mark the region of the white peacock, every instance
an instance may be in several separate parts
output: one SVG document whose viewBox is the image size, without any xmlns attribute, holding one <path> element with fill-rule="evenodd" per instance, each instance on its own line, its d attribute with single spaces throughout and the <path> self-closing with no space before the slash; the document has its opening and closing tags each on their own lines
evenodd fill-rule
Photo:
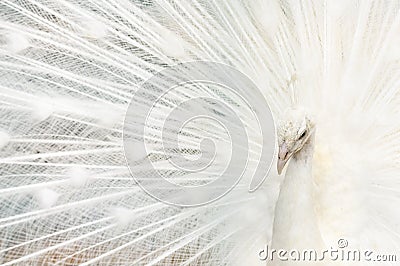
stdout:
<svg viewBox="0 0 400 266">
<path fill-rule="evenodd" d="M 267 244 L 274 248 L 323 250 L 337 245 L 338 239 L 345 239 L 351 248 L 372 250 L 377 254 L 396 254 L 400 245 L 400 215 L 398 206 L 400 198 L 400 45 L 400 2 L 396 0 L 363 1 L 359 0 L 247 0 L 218 1 L 142 0 L 1 0 L 0 8 L 0 264 L 7 265 L 252 265 L 278 264 L 301 265 L 292 261 L 262 261 L 258 254 Z M 255 168 L 260 150 L 260 136 L 254 133 L 249 143 L 251 150 L 247 173 L 235 189 L 219 200 L 197 208 L 173 207 L 149 197 L 132 178 L 125 162 L 122 140 L 124 114 L 132 97 L 141 84 L 159 71 L 179 63 L 199 60 L 223 63 L 247 75 L 257 86 L 276 119 L 279 153 L 268 178 L 256 192 L 248 193 L 248 178 Z M 173 169 L 167 162 L 169 157 L 155 149 L 149 156 L 167 178 L 176 183 L 201 184 L 215 179 L 215 174 L 205 171 L 195 174 Z M 198 148 L 193 141 L 205 136 L 226 141 L 225 132 L 214 125 L 200 123 L 186 127 L 182 149 L 169 152 L 186 151 L 188 156 L 196 156 Z M 210 89 L 215 97 L 230 103 L 249 130 L 255 123 L 220 86 Z M 152 134 L 155 142 L 160 140 L 161 120 L 153 120 Z M 349 261 L 332 261 L 321 264 L 349 265 Z M 222 155 L 213 162 L 220 166 L 226 158 Z M 396 262 L 385 261 L 373 265 L 396 265 Z M 186 93 L 175 97 L 188 97 Z"/>
</svg>

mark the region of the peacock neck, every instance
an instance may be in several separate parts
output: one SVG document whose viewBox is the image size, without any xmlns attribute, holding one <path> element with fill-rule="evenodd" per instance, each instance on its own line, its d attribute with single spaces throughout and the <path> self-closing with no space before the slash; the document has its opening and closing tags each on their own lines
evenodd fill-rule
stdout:
<svg viewBox="0 0 400 266">
<path fill-rule="evenodd" d="M 314 202 L 314 185 L 312 177 L 312 165 L 314 141 L 314 136 L 311 136 L 309 140 L 302 149 L 302 150 L 295 154 L 289 163 L 283 183 L 282 182 L 279 198 L 276 207 L 275 212 L 272 243 L 272 248 L 277 250 L 282 249 L 286 250 L 297 249 L 301 250 L 308 249 L 316 249 L 321 248 L 323 243 L 320 235 Z"/>
</svg>

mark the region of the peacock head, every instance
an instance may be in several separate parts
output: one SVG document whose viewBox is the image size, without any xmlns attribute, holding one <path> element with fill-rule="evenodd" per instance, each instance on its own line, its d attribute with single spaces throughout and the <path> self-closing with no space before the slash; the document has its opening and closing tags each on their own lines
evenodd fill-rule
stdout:
<svg viewBox="0 0 400 266">
<path fill-rule="evenodd" d="M 304 110 L 298 109 L 291 109 L 286 111 L 284 117 L 280 122 L 278 126 L 278 143 L 279 149 L 277 166 L 278 174 L 281 174 L 283 169 L 289 160 L 291 158 L 303 148 L 313 134 L 315 129 L 315 126 L 311 118 L 307 114 Z"/>
</svg>

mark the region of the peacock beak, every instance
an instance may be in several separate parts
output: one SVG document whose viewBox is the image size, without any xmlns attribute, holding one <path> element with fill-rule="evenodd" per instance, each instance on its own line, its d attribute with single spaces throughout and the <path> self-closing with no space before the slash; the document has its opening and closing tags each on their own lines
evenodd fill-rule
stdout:
<svg viewBox="0 0 400 266">
<path fill-rule="evenodd" d="M 286 144 L 287 143 L 283 143 L 283 144 L 279 146 L 278 160 L 277 163 L 277 170 L 279 175 L 281 174 L 286 164 L 290 158 L 291 156 Z"/>
</svg>

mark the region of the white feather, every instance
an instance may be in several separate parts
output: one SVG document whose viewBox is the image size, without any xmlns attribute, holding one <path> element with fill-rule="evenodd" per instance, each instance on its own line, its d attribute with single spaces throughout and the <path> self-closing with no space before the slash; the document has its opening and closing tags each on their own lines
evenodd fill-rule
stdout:
<svg viewBox="0 0 400 266">
<path fill-rule="evenodd" d="M 87 185 L 91 178 L 91 177 L 87 170 L 81 167 L 72 167 L 67 174 L 70 182 L 73 186 L 78 188 Z"/>
<path fill-rule="evenodd" d="M 383 253 L 398 252 L 400 245 L 398 200 L 400 195 L 399 169 L 400 165 L 400 73 L 398 40 L 400 20 L 399 1 L 359 1 L 355 0 L 303 1 L 296 0 L 252 1 L 105 0 L 87 1 L 69 0 L 23 1 L 1 0 L 0 5 L 0 240 L 0 263 L 6 265 L 94 264 L 111 265 L 188 265 L 257 265 L 259 251 L 272 241 L 274 212 L 289 214 L 302 205 L 290 204 L 295 196 L 312 201 L 316 205 L 315 216 L 303 216 L 314 225 L 316 218 L 324 245 L 336 243 L 339 238 L 347 238 L 352 246 L 376 250 Z M 276 118 L 282 118 L 287 108 L 300 106 L 315 117 L 316 137 L 312 177 L 315 194 L 311 197 L 296 190 L 299 180 L 284 188 L 274 168 L 259 190 L 248 194 L 248 178 L 257 165 L 261 143 L 259 136 L 254 131 L 254 120 L 234 100 L 230 101 L 249 131 L 250 144 L 249 169 L 235 189 L 219 201 L 197 208 L 179 208 L 160 203 L 141 190 L 126 165 L 122 143 L 123 119 L 129 103 L 139 86 L 155 73 L 177 63 L 197 60 L 220 62 L 234 67 L 245 74 L 257 84 Z M 161 150 L 143 151 L 141 143 L 131 145 L 138 163 L 132 174 L 143 174 L 139 162 L 148 156 L 173 183 L 192 185 L 215 179 L 212 172 L 197 174 L 176 171 Z M 189 150 L 188 158 L 200 153 L 197 144 L 205 135 L 221 141 L 215 168 L 220 170 L 229 157 L 226 134 L 217 126 L 203 124 L 184 129 L 181 148 Z M 150 132 L 150 145 L 160 141 L 162 122 L 156 118 Z M 222 88 L 212 90 L 212 96 L 226 101 L 231 95 Z M 286 204 L 275 205 L 281 189 L 287 192 Z M 200 86 L 188 94 L 178 93 L 178 100 L 204 91 Z M 292 165 L 294 172 L 304 172 L 302 165 Z M 299 236 L 304 233 L 302 225 L 297 225 Z M 144 104 L 154 104 L 150 99 L 142 98 Z"/>
<path fill-rule="evenodd" d="M 0 149 L 1 149 L 8 144 L 11 138 L 8 133 L 1 131 L 0 132 Z"/>
<path fill-rule="evenodd" d="M 22 51 L 28 48 L 30 45 L 29 39 L 23 34 L 16 32 L 11 33 L 7 34 L 7 44 L 6 49 L 11 53 L 17 53 Z"/>
<path fill-rule="evenodd" d="M 48 188 L 43 188 L 36 192 L 36 196 L 38 203 L 40 207 L 46 209 L 51 207 L 55 205 L 57 200 L 58 199 L 60 195 L 56 192 Z"/>
</svg>

